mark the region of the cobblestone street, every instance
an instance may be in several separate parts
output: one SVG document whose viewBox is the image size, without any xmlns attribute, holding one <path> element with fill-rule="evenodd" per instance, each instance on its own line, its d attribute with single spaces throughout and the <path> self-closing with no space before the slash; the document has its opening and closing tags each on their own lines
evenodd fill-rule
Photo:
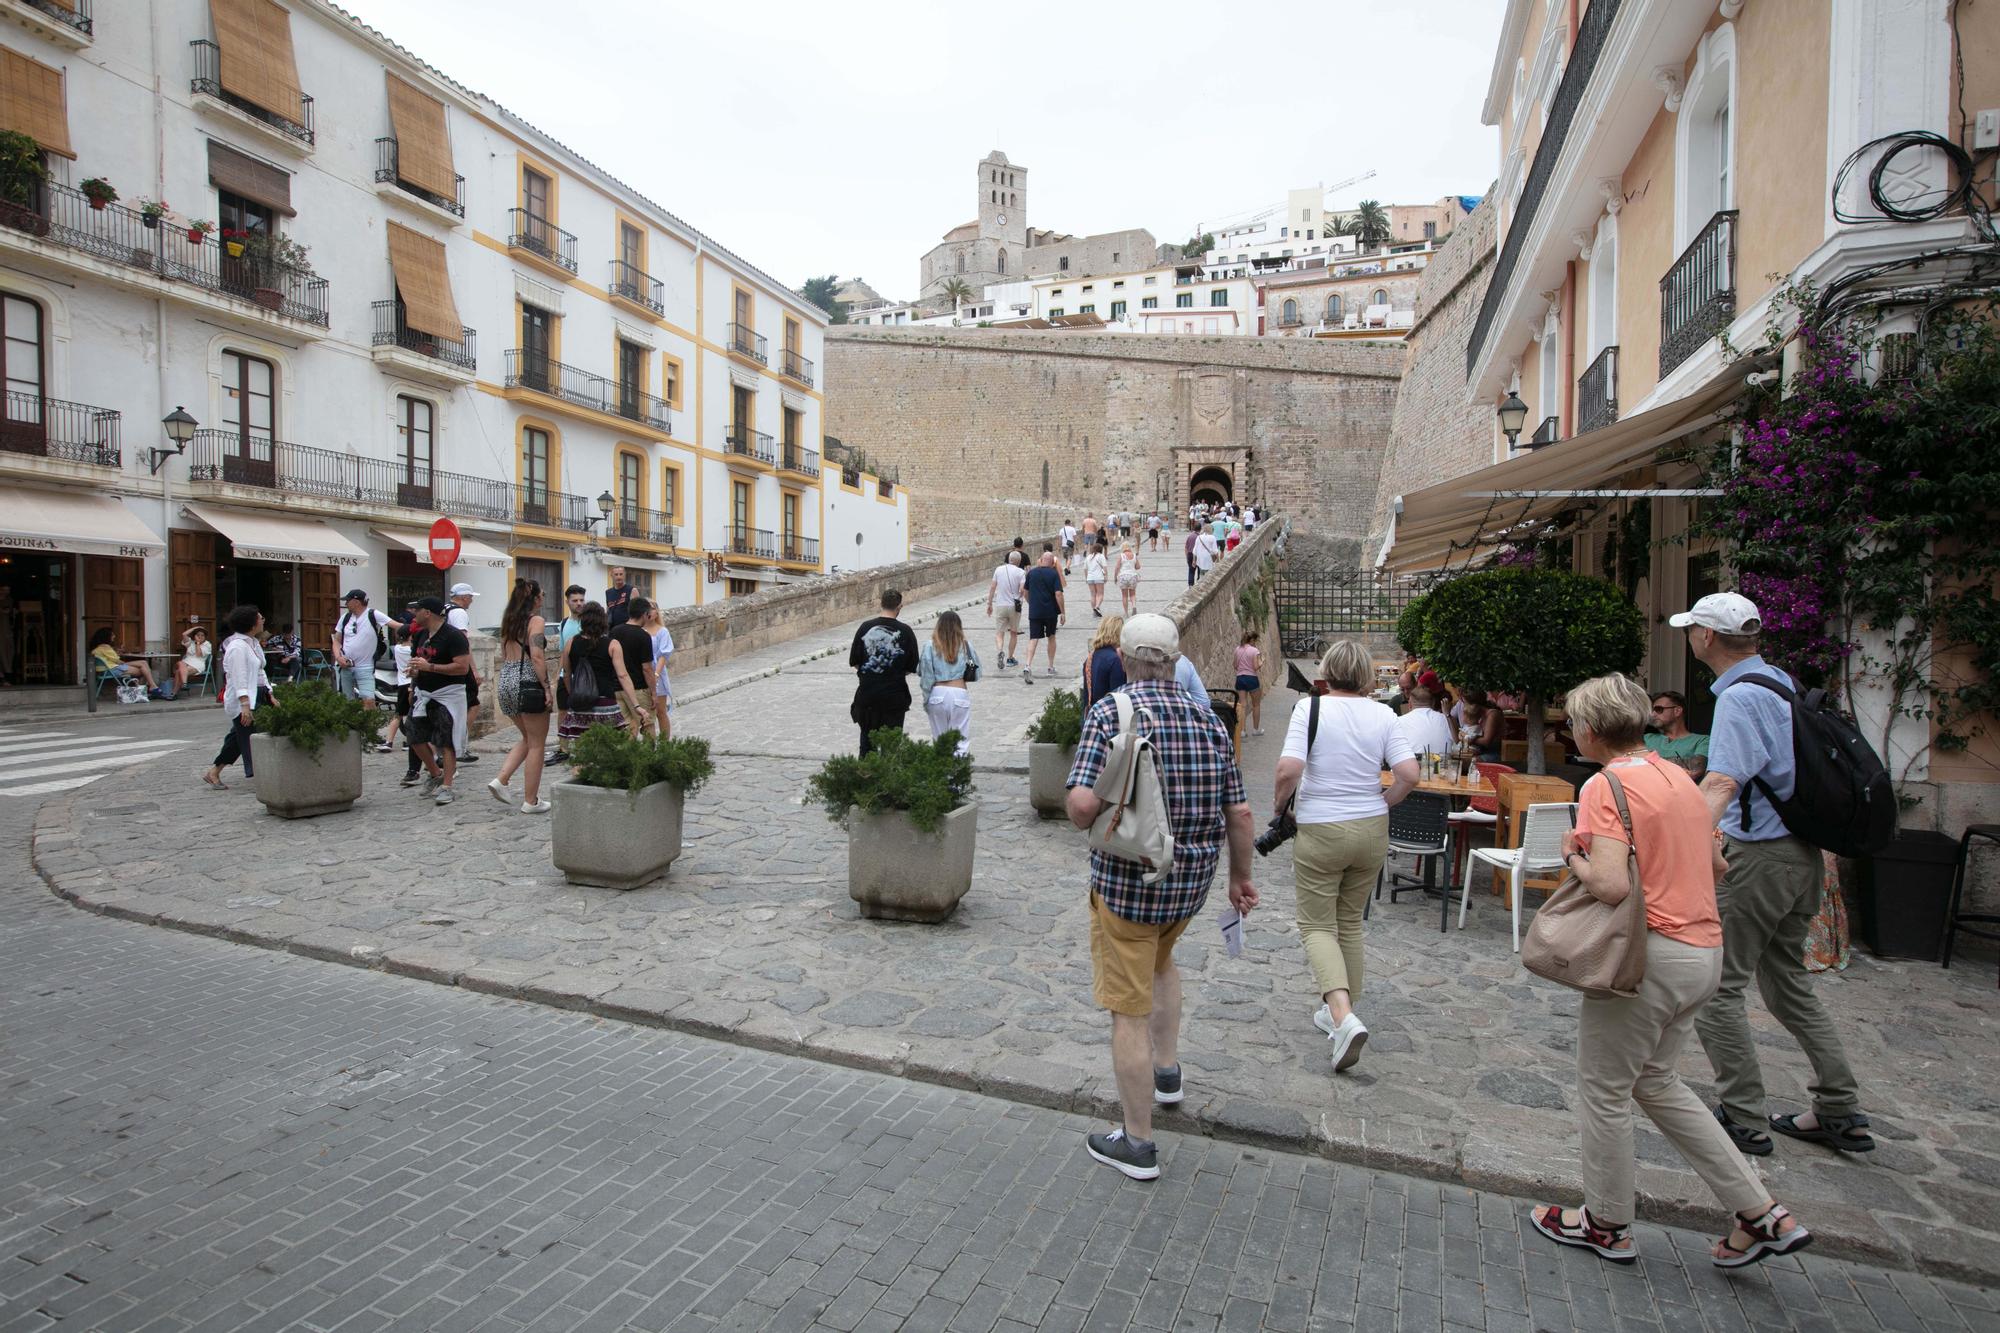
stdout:
<svg viewBox="0 0 2000 1333">
<path fill-rule="evenodd" d="M 629 894 L 566 887 L 549 863 L 547 823 L 516 816 L 479 791 L 503 745 L 489 738 L 456 806 L 441 810 L 392 784 L 402 758 L 370 758 L 369 790 L 353 813 L 286 825 L 265 816 L 244 785 L 224 796 L 198 791 L 182 759 L 146 766 L 114 796 L 95 789 L 45 805 L 34 836 L 37 863 L 60 891 L 98 909 L 447 983 L 891 1073 L 1061 1111 L 1098 1113 L 1112 1102 L 1105 1022 L 1090 1001 L 1080 838 L 1065 824 L 1036 821 L 1025 800 L 1025 726 L 1049 686 L 993 672 L 974 689 L 974 733 L 982 824 L 976 884 L 954 918 L 939 928 L 862 921 L 845 893 L 845 833 L 799 800 L 806 775 L 825 753 L 852 745 L 844 630 L 677 678 L 680 728 L 715 742 L 721 772 L 688 806 L 687 850 L 663 883 Z M 1226 960 L 1211 923 L 1192 929 L 1177 953 L 1189 983 L 1183 1048 L 1191 1094 L 1167 1123 L 1229 1139 L 1513 1193 L 1577 1194 L 1572 996 L 1519 970 L 1499 900 L 1476 893 L 1467 930 L 1438 934 L 1435 902 L 1380 902 L 1369 926 L 1368 1058 L 1353 1077 L 1333 1078 L 1309 1018 L 1314 1000 L 1291 918 L 1290 854 L 1282 852 L 1257 866 L 1266 905 L 1252 916 L 1244 958 Z M 1862 1161 L 1785 1141 L 1760 1169 L 1834 1252 L 1971 1279 L 2000 1279 L 2000 1070 L 1987 1058 L 2000 1027 L 1989 959 L 1954 968 L 1878 960 L 1858 950 L 1851 969 L 1816 982 L 1841 1024 L 1883 1147 Z M 1661 1139 L 1640 1128 L 1642 1213 L 1655 1221 L 1708 1225 L 1714 1205 Z M 1802 1108 L 1805 1068 L 1795 1045 L 1752 1003 L 1776 1111 Z M 1243 759 L 1261 823 L 1291 695 L 1281 688 Z M 1149 561 L 1143 604 L 1157 609 L 1184 586 L 1177 550 Z M 1079 581 L 1058 664 L 1073 674 L 1091 628 Z M 1236 1162 L 1240 1147 L 1185 1139 L 1180 1150 Z M 920 629 L 940 606 L 984 599 L 983 587 L 912 609 Z M 966 614 L 974 645 L 990 656 L 992 637 L 978 608 Z M 1705 1094 L 1710 1073 L 1697 1048 L 1684 1068 Z M 245 967 L 279 965 L 245 950 Z"/>
</svg>

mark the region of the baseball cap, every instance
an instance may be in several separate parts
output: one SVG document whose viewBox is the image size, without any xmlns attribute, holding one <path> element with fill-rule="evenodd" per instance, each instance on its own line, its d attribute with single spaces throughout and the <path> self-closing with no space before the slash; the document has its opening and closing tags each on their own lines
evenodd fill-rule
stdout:
<svg viewBox="0 0 2000 1333">
<path fill-rule="evenodd" d="M 436 596 L 426 596 L 413 603 L 414 607 L 435 615 L 444 615 L 447 609 L 444 601 Z"/>
<path fill-rule="evenodd" d="M 359 600 L 365 604 L 368 600 L 368 596 L 364 589 L 355 588 L 347 591 L 344 595 L 342 601 L 348 601 Z"/>
<path fill-rule="evenodd" d="M 1171 658 L 1179 654 L 1178 628 L 1170 618 L 1156 613 L 1141 613 L 1127 619 L 1121 634 L 1119 646 L 1124 653 L 1153 653 L 1165 658 Z"/>
<path fill-rule="evenodd" d="M 1672 615 L 1668 624 L 1677 628 L 1699 626 L 1727 634 L 1749 634 L 1758 632 L 1761 627 L 1761 616 L 1756 605 L 1739 593 L 1714 593 L 1700 598 L 1689 611 Z"/>
<path fill-rule="evenodd" d="M 479 595 L 469 583 L 461 582 L 451 586 L 449 595 L 453 597 L 466 596 L 475 597 Z"/>
</svg>

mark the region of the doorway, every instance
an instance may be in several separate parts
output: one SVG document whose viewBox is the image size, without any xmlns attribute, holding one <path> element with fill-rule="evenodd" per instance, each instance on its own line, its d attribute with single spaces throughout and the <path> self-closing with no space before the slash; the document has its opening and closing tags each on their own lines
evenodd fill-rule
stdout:
<svg viewBox="0 0 2000 1333">
<path fill-rule="evenodd" d="M 10 683 L 41 685 L 74 684 L 81 679 L 76 655 L 74 559 L 66 554 L 44 554 L 13 551 L 0 556 L 0 637 L 0 671 Z"/>
<path fill-rule="evenodd" d="M 516 558 L 514 572 L 516 579 L 533 581 L 540 586 L 540 612 L 548 628 L 557 628 L 567 611 L 564 597 L 564 567 L 561 561 L 549 559 Z"/>
<path fill-rule="evenodd" d="M 1190 479 L 1190 504 L 1207 503 L 1211 506 L 1217 506 L 1231 499 L 1233 492 L 1233 477 L 1227 469 L 1211 466 L 1198 469 Z"/>
</svg>

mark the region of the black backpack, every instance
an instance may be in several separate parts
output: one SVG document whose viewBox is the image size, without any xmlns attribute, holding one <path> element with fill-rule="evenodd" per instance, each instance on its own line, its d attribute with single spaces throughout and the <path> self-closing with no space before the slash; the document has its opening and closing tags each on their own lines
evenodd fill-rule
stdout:
<svg viewBox="0 0 2000 1333">
<path fill-rule="evenodd" d="M 388 618 L 372 608 L 365 608 L 363 614 L 375 632 L 376 643 L 371 665 L 379 667 L 390 646 L 387 632 Z M 342 632 L 350 622 L 361 618 L 344 611 L 336 626 L 336 633 Z"/>
<path fill-rule="evenodd" d="M 1796 776 L 1794 796 L 1781 800 L 1761 778 L 1753 779 L 1789 832 L 1814 846 L 1846 857 L 1878 852 L 1891 842 L 1897 827 L 1897 799 L 1886 768 L 1853 722 L 1837 711 L 1825 689 L 1810 689 L 1801 696 L 1775 679 L 1751 674 L 1738 681 L 1770 690 L 1790 703 Z M 1749 828 L 1749 785 L 1744 786 L 1740 799 L 1741 828 Z"/>
</svg>

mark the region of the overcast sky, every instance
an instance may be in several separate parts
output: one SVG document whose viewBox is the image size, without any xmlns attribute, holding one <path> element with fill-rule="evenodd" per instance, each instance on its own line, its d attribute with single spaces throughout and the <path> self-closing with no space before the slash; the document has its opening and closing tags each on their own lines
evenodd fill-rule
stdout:
<svg viewBox="0 0 2000 1333">
<path fill-rule="evenodd" d="M 676 0 L 342 0 L 349 9 L 458 81 L 499 101 L 794 287 L 815 274 L 861 275 L 892 299 L 916 295 L 919 257 L 949 228 L 976 216 L 976 162 L 996 146 L 1031 171 L 1028 223 L 1080 234 L 1145 226 L 1162 242 L 1186 240 L 1196 226 L 1282 202 L 1286 190 L 1376 170 L 1376 178 L 1335 195 L 1330 204 L 1427 202 L 1447 193 L 1483 194 L 1496 174 L 1496 134 L 1479 121 L 1503 0 L 1436 0 L 1241 8 L 1220 3 L 1105 4 L 1094 0 L 1011 9 L 913 0 L 779 0 L 695 5 Z M 1023 14 L 1024 33 L 1009 32 L 1009 12 Z"/>
</svg>

